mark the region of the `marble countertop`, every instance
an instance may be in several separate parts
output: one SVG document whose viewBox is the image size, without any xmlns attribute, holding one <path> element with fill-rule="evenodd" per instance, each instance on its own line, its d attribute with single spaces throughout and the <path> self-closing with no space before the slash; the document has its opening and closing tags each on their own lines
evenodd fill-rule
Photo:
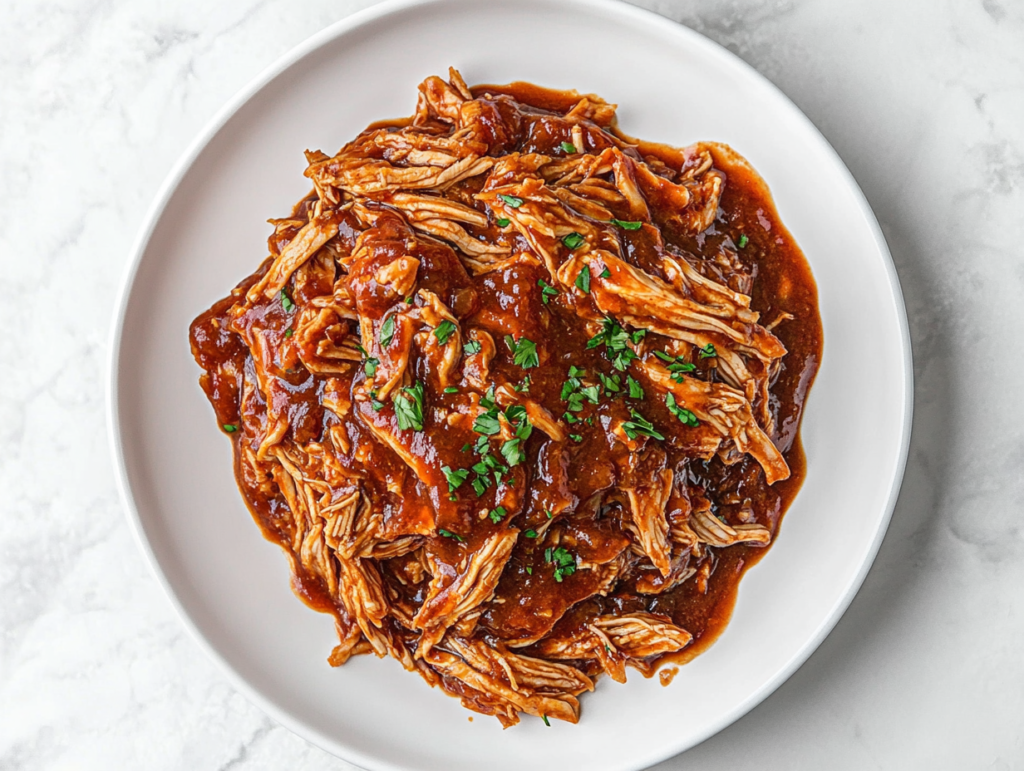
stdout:
<svg viewBox="0 0 1024 771">
<path fill-rule="evenodd" d="M 1024 374 L 1019 338 L 1024 296 L 1024 2 L 1017 0 L 719 0 L 640 3 L 712 37 L 768 76 L 804 110 L 848 163 L 881 222 L 903 284 L 915 351 L 916 409 L 907 475 L 891 527 L 864 587 L 838 626 L 809 661 L 771 697 L 730 728 L 657 769 L 1011 769 L 1024 767 L 1024 526 L 1024 415 L 1018 394 Z M 8 0 L 0 32 L 0 264 L 5 279 L 0 311 L 0 489 L 0 769 L 351 769 L 268 719 L 234 690 L 182 629 L 132 540 L 115 489 L 105 431 L 104 375 L 114 299 L 133 238 L 159 185 L 187 144 L 223 102 L 282 53 L 330 23 L 371 3 L 357 0 L 271 0 L 132 2 L 123 0 Z"/>
</svg>

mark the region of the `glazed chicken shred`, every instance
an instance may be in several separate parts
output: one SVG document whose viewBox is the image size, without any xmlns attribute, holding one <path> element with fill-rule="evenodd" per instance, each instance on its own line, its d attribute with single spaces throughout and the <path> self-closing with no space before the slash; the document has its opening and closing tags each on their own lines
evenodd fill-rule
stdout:
<svg viewBox="0 0 1024 771">
<path fill-rule="evenodd" d="M 237 483 L 265 536 L 285 549 L 298 595 L 313 608 L 333 614 L 339 636 L 328 662 L 338 667 L 357 654 L 389 655 L 473 709 L 513 726 L 522 714 L 577 723 L 581 697 L 602 673 L 624 682 L 628 666 L 651 676 L 661 661 L 687 659 L 709 644 L 727 623 L 741 575 L 769 546 L 804 473 L 798 433 L 803 404 L 820 360 L 821 332 L 814 284 L 805 260 L 778 219 L 766 187 L 750 166 L 727 146 L 702 142 L 680 149 L 632 140 L 615 128 L 615 107 L 597 97 L 521 84 L 468 88 L 457 71 L 422 82 L 413 117 L 371 126 L 336 154 L 306 152 L 311 190 L 288 217 L 271 220 L 270 255 L 248 279 L 191 324 L 191 341 L 203 387 L 234 447 Z"/>
</svg>

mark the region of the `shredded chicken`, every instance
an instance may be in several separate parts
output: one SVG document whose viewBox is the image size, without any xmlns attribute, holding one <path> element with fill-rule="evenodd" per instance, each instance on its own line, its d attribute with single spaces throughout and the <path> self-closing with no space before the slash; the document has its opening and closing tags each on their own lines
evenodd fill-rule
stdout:
<svg viewBox="0 0 1024 771">
<path fill-rule="evenodd" d="M 581 696 L 601 673 L 622 682 L 628 665 L 650 675 L 664 656 L 684 650 L 727 606 L 740 573 L 715 569 L 723 549 L 742 556 L 771 544 L 783 507 L 770 485 L 786 479 L 803 401 L 819 359 L 809 276 L 753 170 L 725 146 L 701 142 L 678 150 L 632 140 L 615 129 L 615 105 L 577 92 L 538 93 L 544 104 L 525 104 L 522 87 L 471 87 L 456 70 L 421 82 L 412 119 L 369 127 L 334 154 L 307 150 L 305 175 L 313 187 L 288 216 L 270 220 L 269 256 L 252 275 L 192 324 L 192 347 L 219 424 L 234 439 L 237 481 L 265 535 L 284 548 L 300 598 L 335 617 L 338 640 L 327 661 L 340 667 L 356 655 L 388 656 L 507 728 L 524 714 L 576 723 Z M 731 202 L 726 185 L 742 191 Z"/>
</svg>

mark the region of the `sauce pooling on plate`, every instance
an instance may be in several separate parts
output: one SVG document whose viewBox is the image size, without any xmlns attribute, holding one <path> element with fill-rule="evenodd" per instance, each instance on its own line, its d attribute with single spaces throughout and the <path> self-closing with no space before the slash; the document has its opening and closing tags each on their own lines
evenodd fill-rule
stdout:
<svg viewBox="0 0 1024 771">
<path fill-rule="evenodd" d="M 805 473 L 798 427 L 823 344 L 814 281 L 799 248 L 779 221 L 765 183 L 741 157 L 724 145 L 703 142 L 680 149 L 630 139 L 615 127 L 615 107 L 599 98 L 523 84 L 469 88 L 453 69 L 447 82 L 433 76 L 422 83 L 413 117 L 373 125 L 334 155 L 306 152 L 312 191 L 286 218 L 271 220 L 270 254 L 252 275 L 192 323 L 190 342 L 218 422 L 233 441 L 237 484 L 264 535 L 285 549 L 296 593 L 311 607 L 335 616 L 339 640 L 328 660 L 337 667 L 356 654 L 389 655 L 474 709 L 512 726 L 522 713 L 577 722 L 580 697 L 602 673 L 622 682 L 628 665 L 650 676 L 664 660 L 686 661 L 708 646 L 727 624 L 741 576 L 769 547 Z"/>
</svg>

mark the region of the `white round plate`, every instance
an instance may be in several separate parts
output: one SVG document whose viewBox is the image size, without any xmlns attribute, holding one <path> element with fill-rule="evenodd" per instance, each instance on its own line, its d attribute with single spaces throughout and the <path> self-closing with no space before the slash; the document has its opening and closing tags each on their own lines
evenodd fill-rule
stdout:
<svg viewBox="0 0 1024 771">
<path fill-rule="evenodd" d="M 910 344 L 898 280 L 879 228 L 855 181 L 821 135 L 786 97 L 736 57 L 687 28 L 620 2 L 574 0 L 440 0 L 388 3 L 350 17 L 312 38 L 264 73 L 218 115 L 169 176 L 141 233 L 121 297 L 113 338 L 109 406 L 114 452 L 127 511 L 142 547 L 187 627 L 248 697 L 283 724 L 316 744 L 368 769 L 520 770 L 537 766 L 615 771 L 638 770 L 688 748 L 730 724 L 767 696 L 811 654 L 850 603 L 873 559 L 895 503 L 907 450 L 911 410 Z M 633 673 L 627 686 L 604 680 L 583 700 L 582 719 L 576 726 L 530 719 L 504 732 L 496 720 L 473 714 L 395 663 L 363 655 L 335 670 L 325 660 L 335 640 L 332 619 L 307 609 L 291 594 L 285 555 L 261 537 L 235 487 L 228 441 L 216 428 L 187 344 L 189 322 L 264 259 L 268 217 L 284 216 L 307 189 L 303 149 L 335 150 L 374 120 L 412 114 L 418 82 L 430 74 L 444 74 L 454 64 L 471 84 L 522 81 L 598 94 L 619 105 L 620 126 L 631 135 L 680 146 L 699 139 L 725 141 L 747 157 L 771 186 L 782 219 L 806 253 L 818 283 L 825 338 L 824 359 L 803 420 L 808 475 L 771 551 L 744 579 L 732 621 L 716 645 L 683 669 L 668 688 Z"/>
</svg>

